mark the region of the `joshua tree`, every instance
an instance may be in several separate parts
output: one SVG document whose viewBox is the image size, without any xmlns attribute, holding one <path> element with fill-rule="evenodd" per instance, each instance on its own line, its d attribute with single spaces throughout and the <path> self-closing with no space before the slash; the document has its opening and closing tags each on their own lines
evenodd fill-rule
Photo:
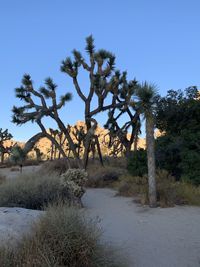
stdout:
<svg viewBox="0 0 200 267">
<path fill-rule="evenodd" d="M 108 132 L 108 133 L 104 135 L 102 143 L 109 151 L 108 150 L 108 155 L 110 156 L 117 157 L 122 155 L 124 151 L 124 148 L 121 142 L 118 137 L 113 135 L 113 134 L 110 133 L 112 132 Z"/>
<path fill-rule="evenodd" d="M 35 135 L 30 138 L 26 143 L 23 149 L 26 154 L 27 154 L 33 149 L 35 145 L 40 139 L 45 137 L 45 134 L 43 133 L 39 133 Z"/>
<path fill-rule="evenodd" d="M 12 147 L 13 146 L 7 147 L 5 146 L 4 142 L 11 139 L 13 137 L 8 131 L 8 129 L 4 130 L 1 127 L 0 129 L 0 149 L 1 159 L 1 163 L 5 162 L 4 161 L 5 154 L 10 153 L 10 151 Z"/>
<path fill-rule="evenodd" d="M 26 155 L 25 151 L 19 146 L 17 145 L 13 147 L 11 151 L 11 155 L 10 159 L 12 163 L 13 162 L 15 164 L 20 166 L 20 170 L 22 173 L 22 170 L 23 164 L 26 158 L 27 153 Z"/>
<path fill-rule="evenodd" d="M 83 147 L 81 146 L 83 146 L 86 134 L 84 128 L 84 126 L 79 126 L 79 128 L 76 124 L 74 127 L 71 127 L 71 132 L 76 141 L 77 152 L 80 158 L 81 151 L 82 153 Z"/>
<path fill-rule="evenodd" d="M 74 58 L 73 60 L 68 56 L 62 63 L 61 67 L 61 71 L 65 73 L 71 77 L 76 91 L 79 96 L 84 103 L 85 109 L 84 113 L 86 126 L 87 129 L 85 145 L 84 162 L 87 162 L 87 158 L 89 153 L 90 147 L 92 143 L 92 139 L 96 141 L 97 147 L 99 147 L 98 138 L 95 134 L 95 130 L 91 136 L 91 133 L 94 128 L 93 126 L 97 124 L 93 117 L 100 112 L 105 111 L 111 109 L 115 107 L 122 107 L 123 105 L 127 105 L 131 97 L 133 89 L 132 83 L 128 83 L 126 79 L 126 74 L 125 72 L 121 74 L 119 71 L 115 71 L 115 56 L 110 52 L 103 49 L 96 51 L 95 49 L 94 40 L 92 36 L 86 37 L 86 45 L 85 49 L 89 57 L 88 64 L 80 52 L 76 50 L 73 50 L 73 54 Z M 83 69 L 88 74 L 89 78 L 89 86 L 88 90 L 83 89 L 80 85 L 78 78 L 78 76 Z M 111 102 L 105 103 L 106 98 Z M 98 154 L 101 160 L 101 153 Z M 88 150 L 85 148 L 89 145 Z M 89 136 L 91 139 L 89 142 Z"/>
<path fill-rule="evenodd" d="M 16 93 L 16 97 L 25 103 L 25 105 L 20 107 L 13 107 L 13 122 L 20 125 L 24 124 L 30 121 L 32 122 L 36 122 L 40 128 L 42 132 L 49 140 L 53 142 L 55 146 L 61 153 L 65 158 L 66 155 L 63 149 L 59 144 L 46 130 L 42 120 L 46 116 L 52 118 L 57 124 L 61 132 L 63 132 L 67 139 L 71 150 L 72 150 L 74 156 L 78 161 L 81 166 L 73 141 L 65 125 L 59 116 L 59 111 L 71 98 L 71 94 L 67 93 L 61 97 L 59 103 L 57 100 L 57 96 L 56 92 L 57 86 L 50 77 L 45 80 L 45 86 L 40 88 L 39 90 L 34 89 L 32 81 L 30 75 L 24 75 L 22 82 L 22 86 L 15 89 Z"/>
<path fill-rule="evenodd" d="M 36 156 L 37 161 L 41 161 L 42 156 L 43 154 L 38 147 L 34 147 L 34 149 Z"/>
<path fill-rule="evenodd" d="M 107 122 L 104 126 L 105 128 L 109 130 L 110 140 L 116 140 L 120 141 L 125 150 L 125 156 L 129 158 L 132 147 L 132 146 L 134 142 L 134 150 L 137 149 L 138 136 L 140 132 L 140 120 L 139 111 L 134 111 L 134 115 L 129 106 L 124 107 L 126 108 L 122 108 L 118 109 L 114 108 L 108 112 L 108 118 Z M 119 121 L 123 118 L 128 118 L 124 124 L 120 125 Z M 130 128 L 130 132 L 128 136 L 128 131 Z M 119 147 L 118 145 L 116 148 Z"/>
<path fill-rule="evenodd" d="M 138 100 L 137 104 L 138 110 L 139 110 L 142 115 L 143 113 L 146 123 L 146 138 L 148 169 L 148 174 L 149 194 L 149 199 L 150 207 L 156 207 L 157 196 L 156 195 L 156 188 L 155 167 L 155 152 L 154 129 L 155 125 L 154 116 L 156 97 L 157 96 L 156 91 L 156 86 L 145 82 L 145 83 L 138 85 L 138 87 L 136 91 L 137 100 Z"/>
<path fill-rule="evenodd" d="M 56 158 L 57 151 L 57 147 L 56 147 L 54 142 L 51 142 L 51 154 L 50 159 L 52 160 Z M 57 130 L 55 130 L 51 128 L 49 128 L 50 135 L 54 138 L 53 139 L 57 141 L 57 137 L 59 133 L 59 131 Z M 62 147 L 60 143 L 59 142 L 60 147 Z"/>
<path fill-rule="evenodd" d="M 62 147 L 65 145 L 66 141 L 66 136 L 62 133 L 64 132 L 59 131 L 58 132 L 57 136 L 59 145 Z M 61 157 L 61 153 L 59 150 L 58 158 L 60 159 Z M 78 156 L 79 158 L 79 153 Z"/>
</svg>

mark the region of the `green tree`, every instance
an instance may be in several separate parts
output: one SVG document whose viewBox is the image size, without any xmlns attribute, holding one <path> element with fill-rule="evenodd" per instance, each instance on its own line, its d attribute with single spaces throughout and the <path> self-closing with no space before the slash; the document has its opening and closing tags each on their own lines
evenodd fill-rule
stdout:
<svg viewBox="0 0 200 267">
<path fill-rule="evenodd" d="M 164 135 L 158 138 L 156 142 L 156 150 L 158 166 L 167 170 L 178 180 L 182 179 L 191 182 L 196 185 L 200 184 L 200 95 L 197 87 L 192 86 L 183 90 L 174 91 L 176 90 L 169 90 L 165 97 L 158 97 L 157 102 L 156 125 L 160 130 L 164 132 Z"/>
<path fill-rule="evenodd" d="M 4 143 L 4 142 L 9 140 L 13 137 L 12 134 L 11 135 L 8 131 L 8 129 L 4 130 L 1 127 L 0 129 L 0 149 L 1 159 L 1 163 L 4 163 L 4 158 L 6 153 L 10 153 L 11 147 L 6 147 Z"/>
<path fill-rule="evenodd" d="M 26 155 L 25 151 L 19 146 L 17 145 L 13 147 L 11 151 L 10 161 L 16 165 L 19 165 L 20 166 L 20 170 L 22 173 L 22 170 L 23 164 L 26 159 Z"/>
<path fill-rule="evenodd" d="M 155 164 L 155 142 L 154 137 L 155 119 L 154 115 L 155 111 L 156 95 L 157 97 L 156 87 L 155 85 L 146 83 L 140 84 L 139 84 L 137 89 L 136 92 L 137 101 L 135 101 L 136 106 L 137 104 L 138 109 L 140 112 L 140 114 L 144 115 L 145 121 L 146 137 L 147 157 L 148 175 L 149 195 L 149 199 L 150 207 L 156 207 L 157 198 L 156 187 L 156 180 L 155 173 L 156 169 Z"/>
</svg>

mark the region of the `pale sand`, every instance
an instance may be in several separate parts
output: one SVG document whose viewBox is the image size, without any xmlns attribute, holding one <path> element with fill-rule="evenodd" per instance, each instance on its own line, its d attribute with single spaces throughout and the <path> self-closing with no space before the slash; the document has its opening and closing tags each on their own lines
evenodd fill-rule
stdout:
<svg viewBox="0 0 200 267">
<path fill-rule="evenodd" d="M 131 198 L 115 197 L 116 192 L 109 189 L 88 189 L 83 198 L 83 202 L 89 215 L 93 218 L 98 216 L 102 220 L 100 224 L 103 229 L 103 240 L 111 243 L 118 247 L 121 252 L 130 262 L 130 267 L 134 266 L 139 267 L 195 267 L 200 266 L 200 208 L 197 207 L 179 206 L 172 208 L 159 208 L 151 209 L 147 207 L 142 207 L 134 203 Z"/>
<path fill-rule="evenodd" d="M 1 207 L 0 210 L 0 245 L 6 245 L 11 246 L 16 245 L 20 238 L 29 233 L 32 226 L 44 212 L 42 211 L 34 210 L 19 208 L 9 208 Z"/>
</svg>

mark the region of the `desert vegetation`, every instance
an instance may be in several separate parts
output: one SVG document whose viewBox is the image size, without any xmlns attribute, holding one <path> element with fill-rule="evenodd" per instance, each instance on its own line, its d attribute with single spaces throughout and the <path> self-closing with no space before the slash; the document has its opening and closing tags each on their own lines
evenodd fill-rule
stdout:
<svg viewBox="0 0 200 267">
<path fill-rule="evenodd" d="M 105 146 L 110 152 L 109 157 L 125 159 L 128 163 L 127 168 L 133 176 L 141 177 L 147 174 L 148 188 L 148 204 L 153 207 L 157 207 L 156 170 L 165 170 L 177 181 L 198 187 L 200 174 L 199 169 L 199 90 L 194 86 L 182 91 L 170 90 L 165 98 L 159 95 L 155 85 L 147 82 L 140 82 L 135 79 L 127 80 L 127 73 L 116 69 L 115 64 L 115 55 L 104 49 L 96 49 L 93 35 L 86 38 L 85 54 L 73 49 L 73 58 L 67 57 L 61 64 L 61 71 L 69 76 L 73 83 L 75 92 L 84 104 L 84 124 L 72 127 L 62 119 L 59 113 L 72 98 L 71 94 L 67 92 L 59 98 L 59 90 L 52 78 L 45 79 L 45 84 L 38 89 L 34 87 L 32 77 L 26 73 L 23 77 L 21 86 L 15 89 L 16 97 L 22 102 L 21 106 L 14 106 L 12 119 L 15 124 L 22 125 L 31 121 L 39 126 L 41 132 L 30 138 L 22 149 L 16 144 L 12 147 L 5 147 L 4 143 L 13 137 L 7 130 L 1 130 L 0 151 L 3 164 L 5 152 L 9 155 L 10 161 L 22 167 L 29 152 L 34 150 L 37 161 L 41 161 L 43 154 L 37 146 L 37 142 L 42 138 L 46 138 L 50 141 L 49 160 L 63 160 L 52 164 L 63 164 L 63 168 L 58 170 L 62 173 L 73 165 L 77 168 L 84 169 L 88 168 L 88 162 L 90 158 L 94 160 L 98 158 L 102 166 L 106 164 L 104 150 Z M 103 112 L 107 112 L 108 116 L 104 126 L 106 131 L 102 134 L 97 133 L 98 122 L 95 116 Z M 79 80 L 80 71 L 89 74 L 88 89 L 84 93 Z M 144 119 L 145 123 L 146 143 L 142 151 L 138 146 L 138 141 Z M 45 129 L 45 117 L 49 118 L 56 123 L 58 129 Z M 159 130 L 161 134 L 155 139 L 155 129 Z"/>
<path fill-rule="evenodd" d="M 5 267 L 16 266 L 36 266 L 40 267 L 49 266 L 70 266 L 77 267 L 81 266 L 90 267 L 102 267 L 106 266 L 111 267 L 125 267 L 125 265 L 115 253 L 111 247 L 107 246 L 100 241 L 101 232 L 97 225 L 97 221 L 92 221 L 86 218 L 84 214 L 78 210 L 60 202 L 60 203 L 49 205 L 44 214 L 36 225 L 33 225 L 32 233 L 22 239 L 19 243 L 17 247 L 12 247 L 0 246 L 0 265 Z"/>
<path fill-rule="evenodd" d="M 86 43 L 84 54 L 74 49 L 71 56 L 62 61 L 60 70 L 72 80 L 75 92 L 84 106 L 84 123 L 77 125 L 69 125 L 67 115 L 64 120 L 60 113 L 67 109 L 69 101 L 72 101 L 72 94 L 66 90 L 64 94 L 60 96 L 58 86 L 51 77 L 46 78 L 42 87 L 36 88 L 30 74 L 23 75 L 20 86 L 15 89 L 16 97 L 20 104 L 14 105 L 12 111 L 12 123 L 21 126 L 30 122 L 38 125 L 40 132 L 31 137 L 23 146 L 12 140 L 12 134 L 6 129 L 0 129 L 0 142 L 1 168 L 8 166 L 15 171 L 18 166 L 22 173 L 15 179 L 7 179 L 2 175 L 0 179 L 0 206 L 9 207 L 18 207 L 45 211 L 44 215 L 33 228 L 32 234 L 22 239 L 16 248 L 0 247 L 0 266 L 82 266 L 86 267 L 115 266 L 122 266 L 117 257 L 110 257 L 113 251 L 101 244 L 99 231 L 96 223 L 86 220 L 82 209 L 82 199 L 86 187 L 96 188 L 107 187 L 117 189 L 117 195 L 133 197 L 135 201 L 143 205 L 148 205 L 152 208 L 159 207 L 172 207 L 176 205 L 200 205 L 200 97 L 198 88 L 194 86 L 187 88 L 183 91 L 169 90 L 166 96 L 160 96 L 156 85 L 146 81 L 128 80 L 127 72 L 116 69 L 115 56 L 112 52 L 102 49 L 96 49 L 93 35 L 86 37 Z M 23 174 L 23 166 L 36 163 L 41 164 L 41 168 L 33 174 Z M 103 130 L 99 128 L 97 116 L 103 112 L 107 114 Z M 39 141 L 44 138 L 49 141 L 46 154 L 40 150 Z M 138 146 L 143 125 L 145 130 L 145 143 L 142 148 Z M 88 89 L 82 86 L 79 79 L 84 72 L 88 80 Z M 56 129 L 46 127 L 46 118 L 56 125 Z M 30 157 L 30 151 L 34 157 Z"/>
</svg>

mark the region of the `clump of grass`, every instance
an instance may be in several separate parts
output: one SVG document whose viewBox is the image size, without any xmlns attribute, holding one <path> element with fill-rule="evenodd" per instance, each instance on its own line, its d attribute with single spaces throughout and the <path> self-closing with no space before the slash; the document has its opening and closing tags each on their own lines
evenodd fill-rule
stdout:
<svg viewBox="0 0 200 267">
<path fill-rule="evenodd" d="M 75 267 L 118 267 L 123 266 L 111 249 L 101 242 L 100 239 L 101 232 L 97 227 L 96 222 L 87 220 L 82 212 L 73 208 L 70 208 L 65 205 L 52 205 L 47 210 L 46 214 L 41 219 L 38 224 L 34 226 L 32 234 L 22 239 L 17 247 L 9 249 L 5 247 L 0 249 L 0 266 L 9 267 L 19 266 L 30 267 L 40 267 L 51 266 L 58 267 L 62 266 Z"/>
<path fill-rule="evenodd" d="M 114 187 L 115 183 L 119 180 L 119 177 L 124 173 L 124 169 L 108 166 L 103 167 L 99 165 L 90 165 L 87 171 L 89 176 L 87 181 L 86 186 L 94 188 L 113 187 Z"/>
<path fill-rule="evenodd" d="M 44 205 L 47 205 L 48 203 L 52 203 L 60 199 L 66 200 L 68 198 L 68 194 L 61 184 L 60 185 L 60 180 L 58 176 L 54 175 L 41 175 L 38 173 L 33 174 L 24 174 L 13 180 L 8 180 L 4 182 L 4 183 L 0 185 L 0 206 L 14 207 L 15 206 L 32 209 L 43 209 Z"/>
<path fill-rule="evenodd" d="M 184 204 L 198 206 L 200 206 L 200 186 L 197 187 L 191 184 L 186 183 L 182 182 L 178 182 L 177 184 L 176 182 L 176 191 L 177 199 L 177 204 L 179 204 L 178 202 L 180 202 L 180 204 Z"/>
<path fill-rule="evenodd" d="M 64 158 L 60 159 L 56 159 L 52 161 L 48 161 L 43 164 L 40 170 L 40 173 L 43 174 L 50 174 L 55 173 L 60 175 L 66 172 L 69 168 L 68 160 L 69 162 L 70 160 L 70 168 L 74 169 L 79 168 L 77 161 L 74 159 L 69 159 Z"/>
<path fill-rule="evenodd" d="M 127 161 L 126 157 L 104 157 L 104 162 L 106 166 L 109 166 L 119 168 L 126 169 L 127 167 Z"/>
<path fill-rule="evenodd" d="M 142 204 L 147 204 L 148 202 L 148 190 L 147 179 L 144 175 L 144 177 L 136 176 L 126 175 L 120 177 L 120 181 L 117 186 L 118 192 L 119 195 L 129 197 L 137 197 Z"/>
</svg>

